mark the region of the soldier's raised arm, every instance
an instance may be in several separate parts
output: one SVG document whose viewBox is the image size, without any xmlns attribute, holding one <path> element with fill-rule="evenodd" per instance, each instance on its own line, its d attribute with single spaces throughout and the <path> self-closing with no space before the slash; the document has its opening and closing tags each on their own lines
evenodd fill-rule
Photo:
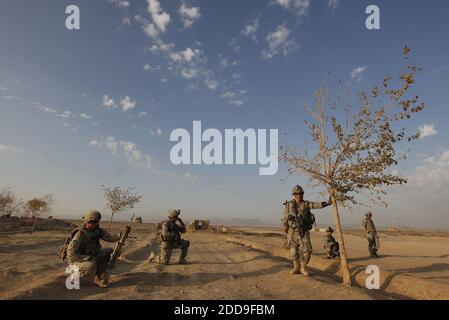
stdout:
<svg viewBox="0 0 449 320">
<path fill-rule="evenodd" d="M 80 255 L 79 250 L 82 240 L 82 235 L 80 231 L 78 231 L 72 239 L 69 244 L 67 248 L 67 257 L 69 261 L 77 262 L 81 262 L 90 260 L 90 256 L 88 255 L 81 254 Z"/>
<path fill-rule="evenodd" d="M 181 218 L 178 217 L 177 222 L 179 222 L 178 228 L 179 226 L 179 232 L 182 233 L 186 233 L 187 230 L 186 229 L 185 223 L 183 222 Z"/>
<path fill-rule="evenodd" d="M 310 201 L 309 203 L 309 207 L 312 209 L 319 209 L 324 208 L 331 205 L 331 199 L 329 198 L 330 199 L 326 202 L 327 201 L 319 202 L 314 202 Z"/>
<path fill-rule="evenodd" d="M 121 233 L 114 235 L 113 235 L 106 230 L 107 229 L 100 228 L 100 231 L 101 239 L 107 242 L 115 242 L 121 239 Z"/>
</svg>

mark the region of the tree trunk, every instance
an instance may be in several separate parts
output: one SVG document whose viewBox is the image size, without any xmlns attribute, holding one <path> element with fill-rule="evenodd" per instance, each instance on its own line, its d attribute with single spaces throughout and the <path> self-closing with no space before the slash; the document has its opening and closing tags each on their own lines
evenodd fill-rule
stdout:
<svg viewBox="0 0 449 320">
<path fill-rule="evenodd" d="M 111 225 L 113 219 L 114 213 L 115 212 L 112 212 L 108 227 L 108 230 L 107 230 L 109 233 Z"/>
<path fill-rule="evenodd" d="M 33 224 L 30 231 L 31 235 L 34 231 L 34 228 L 37 220 L 38 220 L 40 213 L 37 215 L 36 214 L 36 218 L 35 216 L 34 218 Z"/>
<path fill-rule="evenodd" d="M 339 244 L 341 263 L 341 267 L 343 278 L 343 284 L 346 286 L 351 286 L 351 277 L 347 257 L 344 241 L 342 229 L 340 221 L 339 213 L 337 204 L 335 196 L 331 194 L 332 204 L 332 210 L 334 218 L 335 225 L 337 233 L 337 237 Z"/>
</svg>

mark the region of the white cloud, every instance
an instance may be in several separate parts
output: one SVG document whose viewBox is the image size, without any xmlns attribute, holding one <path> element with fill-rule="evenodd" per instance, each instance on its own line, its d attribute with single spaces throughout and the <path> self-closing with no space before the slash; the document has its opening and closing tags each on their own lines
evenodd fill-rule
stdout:
<svg viewBox="0 0 449 320">
<path fill-rule="evenodd" d="M 257 42 L 257 32 L 259 28 L 259 24 L 260 16 L 257 16 L 249 21 L 243 28 L 241 31 L 241 33 L 244 37 L 252 39 L 255 42 Z"/>
<path fill-rule="evenodd" d="M 88 119 L 92 119 L 93 117 L 84 113 L 81 113 L 80 116 L 82 118 Z"/>
<path fill-rule="evenodd" d="M 276 3 L 281 6 L 285 9 L 293 12 L 299 16 L 302 16 L 307 14 L 310 7 L 310 0 L 275 0 Z"/>
<path fill-rule="evenodd" d="M 166 31 L 166 28 L 170 21 L 170 15 L 162 10 L 161 5 L 160 7 L 160 2 L 156 0 L 147 0 L 148 6 L 148 11 L 150 14 L 152 18 L 154 25 L 159 31 L 164 32 Z"/>
<path fill-rule="evenodd" d="M 136 104 L 136 101 L 133 101 L 129 96 L 125 96 L 125 97 L 120 99 L 120 104 L 122 108 L 123 111 L 125 112 L 134 108 Z"/>
<path fill-rule="evenodd" d="M 408 178 L 410 186 L 418 187 L 423 188 L 439 188 L 443 186 L 447 187 L 449 183 L 449 150 L 446 150 L 436 157 L 430 157 L 424 160 L 422 165 L 418 166 L 415 170 L 415 172 Z"/>
<path fill-rule="evenodd" d="M 422 138 L 430 136 L 435 135 L 438 133 L 434 127 L 434 124 L 425 124 L 419 127 L 420 138 Z"/>
<path fill-rule="evenodd" d="M 352 71 L 350 75 L 351 78 L 354 79 L 359 82 L 362 80 L 362 77 L 364 73 L 367 68 L 367 66 L 359 66 Z"/>
<path fill-rule="evenodd" d="M 6 152 L 19 153 L 23 153 L 24 151 L 24 150 L 7 145 L 0 144 L 0 152 Z"/>
<path fill-rule="evenodd" d="M 144 111 L 142 111 L 138 114 L 138 118 L 140 118 L 144 117 L 148 115 L 148 113 Z"/>
<path fill-rule="evenodd" d="M 229 103 L 238 106 L 242 106 L 244 103 L 244 97 L 246 93 L 246 91 L 244 90 L 232 91 L 234 90 L 224 90 L 224 91 L 221 95 L 221 97 Z"/>
<path fill-rule="evenodd" d="M 160 136 L 162 135 L 162 131 L 160 127 L 157 127 L 156 130 L 150 129 L 149 128 L 149 133 L 154 136 Z"/>
<path fill-rule="evenodd" d="M 109 97 L 108 95 L 104 95 L 103 97 L 102 104 L 104 106 L 112 109 L 117 107 L 117 106 L 113 98 Z"/>
<path fill-rule="evenodd" d="M 42 111 L 46 113 L 55 114 L 59 113 L 58 112 L 57 110 L 44 106 L 39 105 L 38 108 Z"/>
<path fill-rule="evenodd" d="M 129 1 L 125 0 L 110 0 L 111 3 L 120 8 L 128 8 L 130 5 Z"/>
<path fill-rule="evenodd" d="M 100 143 L 96 140 L 91 140 L 89 143 L 90 146 L 96 146 Z"/>
<path fill-rule="evenodd" d="M 160 65 L 154 66 L 149 65 L 151 64 L 145 64 L 143 68 L 143 70 L 148 71 L 155 71 L 160 70 L 161 66 L 160 68 Z"/>
<path fill-rule="evenodd" d="M 218 81 L 211 79 L 206 79 L 205 82 L 206 86 L 211 90 L 216 90 L 216 87 L 217 89 L 219 83 L 218 82 Z"/>
<path fill-rule="evenodd" d="M 328 7 L 333 11 L 335 11 L 337 8 L 339 4 L 339 0 L 328 0 Z"/>
<path fill-rule="evenodd" d="M 183 21 L 184 28 L 188 28 L 192 26 L 195 22 L 201 18 L 200 7 L 193 7 L 195 6 L 190 7 L 184 3 L 182 3 L 178 11 L 181 17 L 182 23 Z"/>
<path fill-rule="evenodd" d="M 8 88 L 1 86 L 0 85 L 0 90 L 6 91 L 10 90 Z"/>
<path fill-rule="evenodd" d="M 66 118 L 70 118 L 72 115 L 73 114 L 69 111 L 65 111 L 61 113 L 60 112 L 59 117 Z"/>
<path fill-rule="evenodd" d="M 298 49 L 298 45 L 297 45 L 295 40 L 291 39 L 290 35 L 291 31 L 287 28 L 285 24 L 277 26 L 276 30 L 268 34 L 266 40 L 268 43 L 268 49 L 262 52 L 262 59 L 270 59 L 279 54 L 283 54 L 285 56 L 289 54 L 289 53 Z"/>
</svg>

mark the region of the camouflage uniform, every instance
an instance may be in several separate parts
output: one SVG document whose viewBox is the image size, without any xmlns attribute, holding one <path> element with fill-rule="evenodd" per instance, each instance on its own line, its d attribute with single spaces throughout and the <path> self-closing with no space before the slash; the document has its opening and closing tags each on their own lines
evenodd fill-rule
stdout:
<svg viewBox="0 0 449 320">
<path fill-rule="evenodd" d="M 378 248 L 377 241 L 378 241 L 377 236 L 377 232 L 373 221 L 371 218 L 372 213 L 368 212 L 365 216 L 366 216 L 364 220 L 363 221 L 363 228 L 366 234 L 368 242 L 368 249 L 370 253 L 371 257 L 378 257 L 377 252 Z"/>
<path fill-rule="evenodd" d="M 79 268 L 81 280 L 85 280 L 87 282 L 91 282 L 95 276 L 100 276 L 105 272 L 110 256 L 113 251 L 112 248 L 101 249 L 100 239 L 109 242 L 117 242 L 120 238 L 120 234 L 116 235 L 111 235 L 109 232 L 102 228 L 98 228 L 94 231 L 90 231 L 83 227 L 76 233 L 70 242 L 67 249 L 67 256 L 69 264 L 77 266 Z M 87 213 L 84 218 L 85 221 L 91 219 L 92 216 Z"/>
<path fill-rule="evenodd" d="M 324 238 L 324 247 L 326 254 L 329 259 L 332 259 L 340 256 L 339 249 L 339 244 L 332 235 L 333 230 L 332 228 L 328 228 L 327 230 L 327 234 Z"/>
<path fill-rule="evenodd" d="M 163 222 L 162 227 L 161 233 L 162 237 L 160 244 L 160 252 L 159 256 L 155 256 L 153 252 L 149 257 L 148 261 L 168 265 L 170 261 L 172 250 L 177 248 L 181 249 L 181 254 L 178 263 L 183 264 L 188 263 L 185 259 L 187 255 L 190 244 L 190 241 L 181 239 L 181 233 L 186 233 L 186 227 L 183 221 L 179 217 L 175 222 L 169 219 Z M 169 210 L 169 217 L 176 217 L 180 214 L 180 210 Z"/>
<path fill-rule="evenodd" d="M 310 209 L 320 209 L 326 207 L 331 204 L 328 202 L 319 202 L 303 201 L 298 204 L 294 199 L 288 202 L 287 202 L 284 208 L 283 219 L 285 230 L 284 230 L 287 234 L 287 248 L 289 248 L 294 267 L 291 273 L 299 273 L 299 268 L 301 265 L 301 273 L 308 275 L 306 268 L 311 256 L 312 251 L 312 247 L 309 230 L 312 228 L 312 224 L 303 226 L 298 225 L 298 218 L 301 219 L 308 216 L 312 216 Z M 302 188 L 298 186 L 293 188 L 293 194 L 303 192 Z"/>
</svg>

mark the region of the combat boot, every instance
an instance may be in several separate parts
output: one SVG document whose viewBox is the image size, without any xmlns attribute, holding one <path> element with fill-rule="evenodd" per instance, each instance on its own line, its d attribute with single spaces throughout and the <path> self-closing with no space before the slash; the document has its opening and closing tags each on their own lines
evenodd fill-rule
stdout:
<svg viewBox="0 0 449 320">
<path fill-rule="evenodd" d="M 95 276 L 94 281 L 94 283 L 98 286 L 102 288 L 107 288 L 109 285 L 108 281 L 103 281 L 99 276 Z"/>
<path fill-rule="evenodd" d="M 156 262 L 156 254 L 155 256 L 154 252 L 150 252 L 152 253 L 149 255 L 147 262 L 148 260 L 148 263 L 152 263 Z"/>
<path fill-rule="evenodd" d="M 184 258 L 180 258 L 178 262 L 178 264 L 182 264 L 180 265 L 184 264 L 188 264 L 187 260 Z"/>
<path fill-rule="evenodd" d="M 301 274 L 303 274 L 305 276 L 309 276 L 310 274 L 307 269 L 306 265 L 303 263 L 301 263 L 301 267 L 300 268 Z"/>
<path fill-rule="evenodd" d="M 300 267 L 298 261 L 293 261 L 293 268 L 290 272 L 290 274 L 299 274 L 300 272 Z"/>
</svg>

